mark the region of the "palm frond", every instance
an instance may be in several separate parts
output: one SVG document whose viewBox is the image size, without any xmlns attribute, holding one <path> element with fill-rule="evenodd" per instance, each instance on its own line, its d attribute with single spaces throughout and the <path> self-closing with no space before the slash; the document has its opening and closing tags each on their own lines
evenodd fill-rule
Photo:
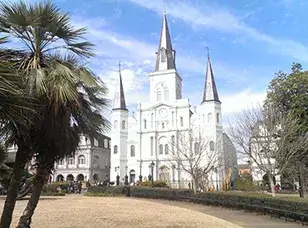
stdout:
<svg viewBox="0 0 308 228">
<path fill-rule="evenodd" d="M 90 42 L 82 41 L 86 32 L 86 28 L 75 28 L 71 23 L 70 15 L 61 11 L 59 7 L 49 1 L 45 1 L 28 5 L 22 2 L 15 3 L 3 2 L 0 3 L 0 32 L 18 39 L 24 44 L 32 59 L 30 62 L 29 68 L 39 68 L 42 64 L 44 56 L 43 54 L 48 54 L 48 52 L 59 49 L 67 50 L 84 58 L 90 57 L 94 55 L 92 51 L 93 46 Z"/>
</svg>

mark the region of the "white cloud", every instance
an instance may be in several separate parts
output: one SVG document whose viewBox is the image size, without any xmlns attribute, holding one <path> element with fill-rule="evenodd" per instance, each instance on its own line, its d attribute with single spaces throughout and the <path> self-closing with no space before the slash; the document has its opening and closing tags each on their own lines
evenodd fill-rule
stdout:
<svg viewBox="0 0 308 228">
<path fill-rule="evenodd" d="M 96 65 L 99 65 L 99 75 L 103 78 L 109 89 L 109 98 L 113 99 L 116 82 L 118 78 L 118 71 L 117 64 L 118 60 L 126 60 L 122 62 L 123 67 L 122 75 L 126 101 L 127 105 L 133 108 L 137 103 L 147 101 L 149 97 L 148 90 L 149 83 L 148 80 L 148 73 L 153 70 L 155 57 L 156 45 L 138 40 L 134 38 L 108 31 L 108 23 L 103 18 L 99 24 L 94 24 L 95 18 L 85 20 L 82 18 L 74 17 L 74 22 L 76 26 L 84 26 L 88 27 L 88 37 L 90 41 L 96 44 L 96 48 L 95 52 L 99 55 L 96 59 Z M 264 97 L 264 92 L 259 93 L 253 92 L 247 89 L 235 94 L 222 94 L 221 98 L 223 110 L 223 116 L 227 117 L 234 113 L 239 111 L 253 103 L 260 102 Z M 189 72 L 195 77 L 200 77 L 204 78 L 205 74 L 206 61 L 206 57 L 202 58 L 191 55 L 186 55 L 182 54 L 177 57 L 177 64 L 183 70 Z M 215 61 L 213 64 L 215 76 L 226 78 L 225 83 L 233 83 L 229 78 L 238 82 L 243 75 L 247 76 L 251 72 L 246 72 L 245 69 L 238 69 L 232 66 L 228 67 Z M 188 94 L 188 98 L 195 98 L 197 102 L 192 101 L 193 104 L 197 104 L 201 98 L 202 90 L 195 94 Z M 194 80 L 190 76 L 188 80 Z"/>
<path fill-rule="evenodd" d="M 148 95 L 145 90 L 148 80 L 147 66 L 142 64 L 138 65 L 132 62 L 123 62 L 122 67 L 121 74 L 123 82 L 123 88 L 125 93 L 126 105 L 128 106 L 135 105 L 139 102 L 147 101 Z M 104 83 L 105 82 L 109 89 L 108 94 L 108 98 L 113 99 L 114 97 L 117 80 L 119 79 L 119 74 L 118 69 L 114 66 L 108 66 L 110 67 L 103 68 L 99 74 L 100 77 L 104 79 Z"/>
<path fill-rule="evenodd" d="M 249 89 L 244 89 L 244 90 L 237 92 L 220 94 L 220 100 L 222 103 L 222 112 L 223 122 L 227 124 L 229 119 L 231 122 L 233 115 L 240 112 L 243 110 L 251 108 L 258 104 L 262 104 L 266 96 L 266 91 L 253 91 Z M 190 100 L 192 104 L 197 106 L 200 102 L 201 98 L 201 94 L 202 93 L 198 92 L 196 93 L 188 94 L 188 98 L 192 98 Z"/>
<path fill-rule="evenodd" d="M 223 115 L 227 117 L 231 114 L 237 113 L 242 111 L 244 109 L 248 109 L 257 104 L 262 104 L 266 96 L 266 92 L 264 91 L 258 92 L 254 92 L 248 89 L 232 94 L 224 94 L 219 98 L 222 102 Z"/>
<path fill-rule="evenodd" d="M 171 16 L 182 20 L 193 27 L 203 27 L 217 30 L 223 32 L 236 34 L 250 38 L 265 43 L 271 51 L 294 58 L 298 60 L 308 62 L 308 50 L 305 45 L 295 41 L 277 37 L 273 37 L 247 25 L 237 17 L 228 11 L 219 7 L 203 4 L 202 7 L 196 7 L 192 4 L 188 4 L 189 1 L 177 1 L 176 5 L 174 1 L 169 1 L 167 7 L 167 13 Z M 130 0 L 130 2 L 134 3 L 146 8 L 154 11 L 159 14 L 161 14 L 164 7 L 164 1 L 162 0 L 151 1 L 145 0 Z"/>
</svg>

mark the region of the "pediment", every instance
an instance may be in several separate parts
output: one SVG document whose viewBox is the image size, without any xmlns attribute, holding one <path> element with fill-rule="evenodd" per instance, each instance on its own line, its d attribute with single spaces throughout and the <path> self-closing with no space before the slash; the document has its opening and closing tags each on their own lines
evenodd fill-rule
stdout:
<svg viewBox="0 0 308 228">
<path fill-rule="evenodd" d="M 160 102 L 162 103 L 159 103 L 151 107 L 152 109 L 163 108 L 161 107 L 169 108 L 173 108 L 173 106 L 167 104 Z"/>
</svg>

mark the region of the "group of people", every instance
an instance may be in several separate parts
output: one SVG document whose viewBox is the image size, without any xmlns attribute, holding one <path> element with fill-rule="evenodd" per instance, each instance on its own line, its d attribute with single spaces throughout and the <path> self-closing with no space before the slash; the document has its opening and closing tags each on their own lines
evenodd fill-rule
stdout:
<svg viewBox="0 0 308 228">
<path fill-rule="evenodd" d="M 81 194 L 82 190 L 82 182 L 80 181 L 70 181 L 68 185 L 66 191 L 67 189 L 68 194 L 69 193 Z M 58 192 L 61 192 L 63 190 L 60 185 L 59 185 L 57 189 Z"/>
</svg>

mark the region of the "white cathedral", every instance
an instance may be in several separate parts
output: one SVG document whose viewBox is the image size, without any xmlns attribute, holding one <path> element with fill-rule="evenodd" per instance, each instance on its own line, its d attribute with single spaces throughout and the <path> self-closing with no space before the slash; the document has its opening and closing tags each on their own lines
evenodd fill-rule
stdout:
<svg viewBox="0 0 308 228">
<path fill-rule="evenodd" d="M 112 124 L 111 137 L 111 161 L 110 180 L 116 182 L 117 176 L 122 184 L 124 182 L 124 178 L 127 174 L 129 182 L 135 182 L 140 179 L 147 180 L 153 169 L 153 180 L 163 180 L 167 181 L 170 187 L 187 187 L 188 183 L 192 181 L 191 177 L 175 163 L 170 162 L 171 160 L 169 151 L 172 143 L 177 144 L 180 134 L 191 131 L 192 125 L 202 128 L 202 138 L 211 139 L 208 150 L 217 150 L 219 160 L 215 168 L 209 173 L 211 184 L 220 189 L 223 181 L 227 174 L 227 170 L 235 167 L 237 163 L 235 150 L 227 135 L 223 133 L 222 123 L 221 106 L 213 74 L 210 58 L 208 58 L 203 96 L 198 107 L 192 108 L 188 98 L 182 98 L 182 79 L 176 68 L 175 60 L 175 51 L 172 47 L 166 14 L 164 13 L 158 50 L 156 54 L 156 63 L 154 71 L 149 75 L 150 87 L 150 102 L 139 103 L 135 114 L 129 117 L 129 111 L 126 106 L 123 84 L 120 70 L 116 89 L 111 117 Z M 201 139 L 197 138 L 195 143 Z"/>
</svg>

